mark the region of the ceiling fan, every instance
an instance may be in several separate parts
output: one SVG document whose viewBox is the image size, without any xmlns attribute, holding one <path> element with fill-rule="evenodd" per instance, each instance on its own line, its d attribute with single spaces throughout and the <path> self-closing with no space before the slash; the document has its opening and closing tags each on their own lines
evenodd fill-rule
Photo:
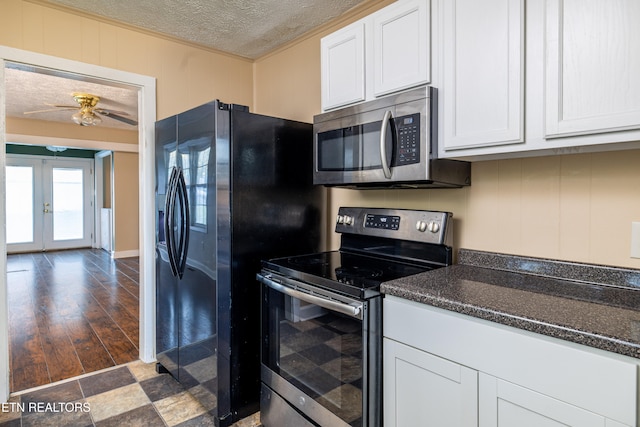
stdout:
<svg viewBox="0 0 640 427">
<path fill-rule="evenodd" d="M 47 104 L 55 108 L 34 111 L 24 112 L 24 114 L 30 114 L 64 110 L 73 110 L 77 109 L 80 110 L 71 116 L 74 122 L 82 126 L 91 126 L 100 124 L 102 121 L 102 116 L 111 118 L 130 125 L 135 126 L 138 124 L 135 120 L 125 117 L 128 113 L 120 111 L 116 111 L 97 107 L 98 102 L 100 101 L 100 97 L 87 93 L 76 92 L 71 94 L 79 106 L 69 105 L 65 105 Z"/>
</svg>

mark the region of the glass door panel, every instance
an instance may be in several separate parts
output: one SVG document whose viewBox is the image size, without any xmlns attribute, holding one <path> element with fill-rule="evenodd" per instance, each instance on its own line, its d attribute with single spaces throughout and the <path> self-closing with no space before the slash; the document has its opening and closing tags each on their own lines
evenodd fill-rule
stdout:
<svg viewBox="0 0 640 427">
<path fill-rule="evenodd" d="M 7 223 L 6 232 L 7 244 L 24 243 L 32 243 L 34 239 L 34 168 L 31 166 L 7 166 L 6 173 L 6 207 Z"/>
<path fill-rule="evenodd" d="M 35 185 L 42 180 L 41 160 L 21 157 L 7 156 L 5 201 L 6 205 L 6 225 L 7 247 L 8 252 L 24 252 L 41 250 L 43 246 L 42 239 L 42 218 L 40 201 L 42 197 L 41 185 Z"/>
<path fill-rule="evenodd" d="M 79 168 L 74 169 L 66 168 L 53 168 L 52 174 L 53 206 L 53 240 L 57 241 L 61 240 L 82 239 L 84 232 L 84 218 L 83 171 Z"/>
</svg>

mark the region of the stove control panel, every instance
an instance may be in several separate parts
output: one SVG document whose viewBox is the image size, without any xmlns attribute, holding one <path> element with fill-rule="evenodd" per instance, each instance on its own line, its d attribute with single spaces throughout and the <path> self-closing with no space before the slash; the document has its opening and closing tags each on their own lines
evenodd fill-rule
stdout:
<svg viewBox="0 0 640 427">
<path fill-rule="evenodd" d="M 400 226 L 400 222 L 401 218 L 398 216 L 386 215 L 372 214 L 368 213 L 370 214 L 366 214 L 364 228 L 372 228 L 392 230 L 398 230 Z"/>
<path fill-rule="evenodd" d="M 341 207 L 336 218 L 336 232 L 353 234 L 374 236 L 436 244 L 451 244 L 450 222 L 452 221 L 452 214 L 448 212 L 398 209 Z"/>
</svg>

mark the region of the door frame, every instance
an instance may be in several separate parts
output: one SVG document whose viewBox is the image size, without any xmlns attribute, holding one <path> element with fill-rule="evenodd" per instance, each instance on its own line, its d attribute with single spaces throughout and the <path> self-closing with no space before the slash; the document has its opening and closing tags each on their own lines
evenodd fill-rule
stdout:
<svg viewBox="0 0 640 427">
<path fill-rule="evenodd" d="M 154 251 L 155 247 L 154 210 L 154 127 L 156 119 L 156 80 L 152 77 L 85 63 L 8 47 L 0 45 L 0 189 L 5 187 L 6 145 L 7 139 L 16 142 L 59 145 L 68 146 L 71 141 L 75 147 L 119 151 L 137 151 L 139 155 L 139 174 L 140 190 L 139 194 L 140 320 L 140 359 L 147 364 L 155 361 L 155 284 Z M 56 70 L 65 73 L 90 77 L 110 82 L 127 85 L 138 89 L 138 145 L 85 140 L 66 140 L 59 138 L 47 138 L 10 134 L 6 134 L 5 81 L 5 68 L 7 63 L 18 63 Z M 6 234 L 4 227 L 0 228 L 0 402 L 6 402 L 10 396 L 9 373 L 9 336 L 8 329 Z M 4 197 L 0 203 L 0 223 L 5 224 L 6 216 Z"/>
<path fill-rule="evenodd" d="M 89 246 L 93 246 L 93 237 L 92 235 L 94 226 L 93 207 L 94 203 L 93 196 L 94 192 L 93 181 L 93 159 L 59 158 L 43 159 L 43 179 L 49 175 L 49 170 L 51 170 L 52 185 L 53 183 L 53 176 L 55 169 L 66 169 L 73 168 L 82 170 L 83 185 L 82 186 L 83 206 L 82 213 L 84 219 L 82 225 L 84 238 L 75 240 L 76 244 L 71 241 L 55 240 L 55 214 L 57 207 L 54 202 L 55 192 L 53 186 L 49 188 L 43 188 L 43 195 L 47 196 L 50 191 L 50 202 L 53 209 L 53 214 L 52 221 L 48 220 L 44 221 L 43 244 L 43 248 L 50 246 L 50 250 L 54 250 L 77 247 L 78 242 L 81 241 Z M 47 229 L 51 226 L 50 235 Z M 51 241 L 47 241 L 50 237 Z"/>
<path fill-rule="evenodd" d="M 101 211 L 104 206 L 104 171 L 103 160 L 109 156 L 111 159 L 111 169 L 109 172 L 109 188 L 111 192 L 109 196 L 111 201 L 110 205 L 113 209 L 113 152 L 109 150 L 103 150 L 95 154 L 94 159 L 94 189 L 95 193 L 94 206 L 94 216 L 95 220 L 94 229 L 94 248 L 104 248 L 104 243 L 102 240 L 102 232 Z M 112 240 L 109 243 L 109 252 L 113 257 L 114 249 L 112 232 L 113 228 L 113 219 L 111 217 L 109 238 Z"/>
</svg>

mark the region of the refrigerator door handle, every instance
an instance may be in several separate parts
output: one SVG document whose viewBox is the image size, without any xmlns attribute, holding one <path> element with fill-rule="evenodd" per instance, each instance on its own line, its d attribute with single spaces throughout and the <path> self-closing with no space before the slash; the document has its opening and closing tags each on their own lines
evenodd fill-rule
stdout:
<svg viewBox="0 0 640 427">
<path fill-rule="evenodd" d="M 173 167 L 167 187 L 167 196 L 165 204 L 165 236 L 168 256 L 172 274 L 174 277 L 178 276 L 177 265 L 175 259 L 175 240 L 174 229 L 175 223 L 174 212 L 177 183 L 177 178 L 178 172 L 176 167 Z"/>
<path fill-rule="evenodd" d="M 182 278 L 185 270 L 189 243 L 190 223 L 190 216 L 188 195 L 183 171 L 180 169 L 177 179 L 176 186 L 181 209 L 181 225 L 180 242 L 177 257 L 178 258 L 177 269 L 179 277 Z"/>
</svg>

